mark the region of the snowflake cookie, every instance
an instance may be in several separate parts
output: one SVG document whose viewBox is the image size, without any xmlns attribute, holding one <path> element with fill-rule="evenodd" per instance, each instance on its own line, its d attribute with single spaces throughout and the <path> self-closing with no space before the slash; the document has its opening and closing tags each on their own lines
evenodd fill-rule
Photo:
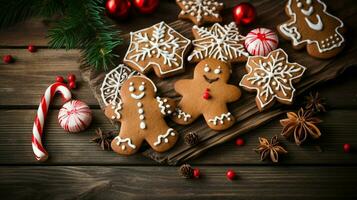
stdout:
<svg viewBox="0 0 357 200">
<path fill-rule="evenodd" d="M 210 28 L 194 26 L 193 27 L 192 31 L 195 39 L 192 43 L 194 47 L 193 51 L 188 57 L 188 61 L 193 62 L 198 62 L 206 58 L 212 58 L 217 59 L 221 61 L 232 63 L 233 62 L 242 62 L 247 60 L 249 53 L 245 50 L 244 43 L 245 38 L 239 33 L 238 28 L 234 22 L 230 23 L 230 24 L 222 26 L 220 24 L 216 23 Z"/>
<path fill-rule="evenodd" d="M 192 21 L 196 25 L 200 26 L 207 22 L 221 22 L 222 18 L 219 13 L 223 8 L 223 3 L 220 3 L 214 0 L 176 0 L 177 3 L 182 10 L 179 15 L 178 17 L 181 19 L 188 19 Z"/>
<path fill-rule="evenodd" d="M 184 69 L 184 62 L 183 58 L 186 54 L 190 44 L 190 40 L 181 35 L 165 23 L 163 21 L 148 28 L 143 29 L 136 32 L 131 32 L 130 45 L 123 61 L 126 64 L 130 67 L 144 74 L 145 74 L 153 68 L 158 77 L 167 77 L 183 71 Z"/>
<path fill-rule="evenodd" d="M 342 51 L 345 44 L 345 40 L 343 35 L 345 31 L 345 26 L 341 20 L 327 12 L 327 7 L 321 0 L 289 0 L 286 5 L 285 10 L 286 14 L 291 18 L 289 20 L 281 24 L 277 27 L 279 33 L 286 39 L 291 41 L 294 48 L 297 49 L 301 49 L 306 47 L 308 54 L 314 57 L 324 59 L 333 57 Z"/>
<path fill-rule="evenodd" d="M 262 56 L 253 56 L 249 57 L 246 65 L 246 69 L 248 73 L 243 77 L 239 85 L 245 89 L 249 91 L 257 90 L 256 100 L 256 104 L 260 111 L 272 105 L 275 99 L 281 103 L 286 104 L 291 104 L 294 96 L 295 88 L 293 87 L 293 83 L 299 81 L 304 72 L 306 68 L 297 63 L 289 63 L 287 54 L 282 49 L 278 49 L 269 53 L 266 57 Z"/>
<path fill-rule="evenodd" d="M 116 68 L 112 70 L 107 74 L 106 75 L 102 84 L 101 89 L 100 87 L 102 100 L 106 106 L 110 104 L 115 103 L 117 104 L 120 103 L 120 99 L 119 92 L 123 82 L 129 78 L 134 75 L 139 75 L 139 73 L 122 64 L 121 64 L 116 67 Z"/>
</svg>

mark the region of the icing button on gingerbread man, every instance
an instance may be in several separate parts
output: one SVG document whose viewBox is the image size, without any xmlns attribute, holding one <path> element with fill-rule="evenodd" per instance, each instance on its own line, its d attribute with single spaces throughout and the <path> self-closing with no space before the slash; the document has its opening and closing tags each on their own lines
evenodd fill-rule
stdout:
<svg viewBox="0 0 357 200">
<path fill-rule="evenodd" d="M 124 82 L 119 93 L 122 99 L 119 103 L 113 103 L 105 108 L 105 115 L 109 118 L 117 121 L 121 123 L 119 135 L 112 141 L 111 146 L 113 150 L 119 154 L 126 155 L 131 155 L 138 151 L 144 139 L 155 151 L 162 152 L 169 150 L 176 143 L 178 136 L 177 132 L 173 128 L 168 127 L 163 117 L 174 112 L 176 105 L 174 100 L 167 98 L 156 97 L 156 88 L 151 80 L 143 76 L 132 76 Z"/>
<path fill-rule="evenodd" d="M 194 71 L 194 75 L 193 79 L 188 79 L 180 80 L 175 83 L 175 90 L 182 96 L 175 113 L 171 116 L 176 123 L 184 125 L 189 124 L 196 120 L 199 116 L 203 115 L 204 118 L 209 127 L 214 130 L 225 130 L 234 124 L 235 120 L 234 116 L 228 111 L 227 104 L 228 103 L 236 101 L 240 98 L 241 93 L 238 87 L 227 83 L 231 72 L 230 65 L 224 62 L 210 58 L 203 60 L 197 64 Z"/>
</svg>

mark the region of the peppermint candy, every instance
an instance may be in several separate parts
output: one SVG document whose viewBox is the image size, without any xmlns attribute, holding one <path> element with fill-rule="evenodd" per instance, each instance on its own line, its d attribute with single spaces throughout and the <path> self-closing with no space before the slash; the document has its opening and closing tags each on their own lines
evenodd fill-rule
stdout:
<svg viewBox="0 0 357 200">
<path fill-rule="evenodd" d="M 258 56 L 265 56 L 269 54 L 269 53 L 277 48 L 279 42 L 277 34 L 273 31 L 269 29 L 265 28 L 258 28 L 249 32 L 246 37 L 245 41 L 245 45 L 246 49 L 251 55 Z"/>
</svg>

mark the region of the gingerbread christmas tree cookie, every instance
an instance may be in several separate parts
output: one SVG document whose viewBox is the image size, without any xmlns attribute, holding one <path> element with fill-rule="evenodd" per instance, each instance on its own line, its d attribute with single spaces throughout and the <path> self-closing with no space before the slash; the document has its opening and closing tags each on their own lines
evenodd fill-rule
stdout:
<svg viewBox="0 0 357 200">
<path fill-rule="evenodd" d="M 222 21 L 222 17 L 221 17 L 219 12 L 224 8 L 223 3 L 221 3 L 215 0 L 176 0 L 177 3 L 182 10 L 179 15 L 180 20 L 181 19 L 188 19 L 192 21 L 196 25 L 200 26 L 207 22 L 210 23 L 216 22 L 220 22 Z"/>
<path fill-rule="evenodd" d="M 143 29 L 136 32 L 131 32 L 130 45 L 123 61 L 128 66 L 144 74 L 153 69 L 158 77 L 167 77 L 184 71 L 184 62 L 183 58 L 186 54 L 190 44 L 190 40 L 181 35 L 165 23 L 163 21 L 148 28 Z"/>
<path fill-rule="evenodd" d="M 286 22 L 279 24 L 277 28 L 280 34 L 285 38 L 292 41 L 293 48 L 300 49 L 306 47 L 307 51 L 311 56 L 319 58 L 330 58 L 338 54 L 344 46 L 345 42 L 343 35 L 345 28 L 343 22 L 338 18 L 332 15 L 326 11 L 326 5 L 319 0 L 289 0 L 285 8 L 285 12 L 291 18 Z"/>
<path fill-rule="evenodd" d="M 177 132 L 165 123 L 164 116 L 169 115 L 174 112 L 176 104 L 175 101 L 168 98 L 156 97 L 156 87 L 151 80 L 144 76 L 132 76 L 122 84 L 120 91 L 121 100 L 117 104 L 115 100 L 105 108 L 105 115 L 109 118 L 117 121 L 121 123 L 120 131 L 118 136 L 114 138 L 111 144 L 112 149 L 119 154 L 126 155 L 131 155 L 138 151 L 143 142 L 146 141 L 155 151 L 162 152 L 166 151 L 172 147 L 176 143 L 178 136 Z"/>
<path fill-rule="evenodd" d="M 188 61 L 193 62 L 198 62 L 206 58 L 213 58 L 222 61 L 231 63 L 236 62 L 242 62 L 247 60 L 249 53 L 245 50 L 244 43 L 244 37 L 239 33 L 238 28 L 234 22 L 223 26 L 217 23 L 210 27 L 210 28 L 194 26 L 192 30 L 195 39 L 192 43 L 194 47 L 193 51 L 188 57 Z"/>
<path fill-rule="evenodd" d="M 190 124 L 200 116 L 203 115 L 204 118 L 209 127 L 214 130 L 225 130 L 234 124 L 235 120 L 234 116 L 228 111 L 227 104 L 228 103 L 236 101 L 240 98 L 241 93 L 238 87 L 227 83 L 229 79 L 231 71 L 229 64 L 218 60 L 209 58 L 199 62 L 195 68 L 193 79 L 188 79 L 180 80 L 175 83 L 175 91 L 183 96 L 175 112 L 172 117 L 175 122 L 179 124 Z"/>
<path fill-rule="evenodd" d="M 306 68 L 297 63 L 292 63 L 288 62 L 288 57 L 286 53 L 282 49 L 278 49 L 269 53 L 266 57 L 262 56 L 255 56 L 249 57 L 247 62 L 246 67 L 247 74 L 243 76 L 243 77 L 239 85 L 245 89 L 249 91 L 257 91 L 256 100 L 256 104 L 260 111 L 272 105 L 275 100 L 279 101 L 280 103 L 287 104 L 291 104 L 293 100 L 295 89 L 292 84 L 299 81 L 304 72 Z"/>
</svg>

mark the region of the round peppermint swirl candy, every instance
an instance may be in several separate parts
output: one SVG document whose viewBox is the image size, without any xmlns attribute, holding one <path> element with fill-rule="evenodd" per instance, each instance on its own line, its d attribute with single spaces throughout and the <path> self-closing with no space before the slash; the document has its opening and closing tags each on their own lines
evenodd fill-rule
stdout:
<svg viewBox="0 0 357 200">
<path fill-rule="evenodd" d="M 66 131 L 71 132 L 73 133 L 82 131 L 86 129 L 90 124 L 92 120 L 92 113 L 88 105 L 81 101 L 77 100 L 71 100 L 63 105 L 63 106 L 60 110 L 58 116 L 59 123 L 62 128 Z"/>
<path fill-rule="evenodd" d="M 246 37 L 245 42 L 245 46 L 247 50 L 251 55 L 258 56 L 265 56 L 269 54 L 269 53 L 277 48 L 279 42 L 277 34 L 273 31 L 269 29 L 265 28 L 258 28 L 249 32 Z"/>
</svg>

